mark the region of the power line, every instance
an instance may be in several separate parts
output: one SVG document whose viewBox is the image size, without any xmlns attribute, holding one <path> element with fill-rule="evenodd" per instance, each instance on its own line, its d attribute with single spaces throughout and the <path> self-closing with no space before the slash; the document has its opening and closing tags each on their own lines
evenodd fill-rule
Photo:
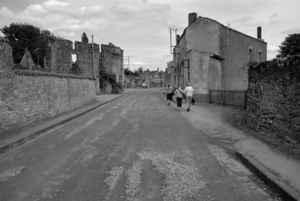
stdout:
<svg viewBox="0 0 300 201">
<path fill-rule="evenodd" d="M 143 53 L 156 54 L 167 53 L 167 51 L 163 52 L 162 51 L 158 52 L 151 51 L 153 52 L 143 51 L 138 50 L 126 49 L 133 52 L 137 52 L 140 53 L 138 52 Z"/>
<path fill-rule="evenodd" d="M 149 53 L 153 51 L 159 47 L 163 44 L 168 40 L 168 38 L 166 39 L 162 42 L 156 47 L 150 51 L 149 52 Z"/>
</svg>

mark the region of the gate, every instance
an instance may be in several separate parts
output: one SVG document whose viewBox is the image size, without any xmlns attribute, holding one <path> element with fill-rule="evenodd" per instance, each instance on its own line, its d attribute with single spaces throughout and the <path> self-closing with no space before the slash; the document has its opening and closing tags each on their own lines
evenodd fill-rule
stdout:
<svg viewBox="0 0 300 201">
<path fill-rule="evenodd" d="M 209 90 L 209 103 L 212 103 L 221 104 L 224 106 L 228 105 L 237 106 L 241 106 L 245 108 L 246 110 L 247 106 L 247 90 Z"/>
</svg>

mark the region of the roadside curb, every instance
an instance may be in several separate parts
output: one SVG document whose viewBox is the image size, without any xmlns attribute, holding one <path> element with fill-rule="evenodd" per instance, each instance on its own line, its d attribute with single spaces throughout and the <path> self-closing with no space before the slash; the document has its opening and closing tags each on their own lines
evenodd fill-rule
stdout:
<svg viewBox="0 0 300 201">
<path fill-rule="evenodd" d="M 300 201 L 300 195 L 294 190 L 283 182 L 281 181 L 269 171 L 250 156 L 241 152 L 237 151 L 236 156 L 241 160 L 244 165 L 248 168 L 263 181 L 266 185 L 277 193 L 286 201 Z"/>
<path fill-rule="evenodd" d="M 29 134 L 15 141 L 5 144 L 0 147 L 0 154 L 6 153 L 5 152 L 9 149 L 18 146 L 26 142 L 35 138 L 40 135 L 41 135 L 46 132 L 59 126 L 75 119 L 100 107 L 121 97 L 128 94 L 130 92 L 127 92 L 117 97 L 99 104 L 88 109 L 80 113 L 74 115 L 61 121 L 45 127 L 39 130 Z"/>
</svg>

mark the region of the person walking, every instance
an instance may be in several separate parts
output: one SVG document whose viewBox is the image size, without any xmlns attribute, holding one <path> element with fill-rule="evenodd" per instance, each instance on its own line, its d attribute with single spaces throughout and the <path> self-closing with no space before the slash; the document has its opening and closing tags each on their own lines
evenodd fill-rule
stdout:
<svg viewBox="0 0 300 201">
<path fill-rule="evenodd" d="M 168 106 L 169 104 L 170 106 L 170 102 L 174 99 L 172 99 L 173 94 L 174 94 L 172 86 L 169 84 L 168 83 L 168 87 L 166 91 L 167 95 Z"/>
<path fill-rule="evenodd" d="M 186 103 L 188 108 L 187 109 L 188 113 L 190 111 L 191 103 L 193 96 L 193 88 L 187 81 L 187 85 L 184 91 L 184 92 L 186 96 Z"/>
<path fill-rule="evenodd" d="M 181 111 L 182 104 L 182 100 L 184 95 L 184 91 L 182 90 L 180 86 L 175 90 L 177 91 L 175 91 L 177 106 L 179 111 Z"/>
</svg>

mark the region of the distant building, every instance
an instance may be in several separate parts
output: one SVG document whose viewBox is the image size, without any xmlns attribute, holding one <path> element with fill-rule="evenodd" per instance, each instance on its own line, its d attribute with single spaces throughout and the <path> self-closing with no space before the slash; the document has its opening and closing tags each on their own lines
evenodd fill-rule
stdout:
<svg viewBox="0 0 300 201">
<path fill-rule="evenodd" d="M 167 70 L 169 76 L 167 80 L 171 85 L 185 87 L 187 81 L 193 86 L 196 100 L 203 102 L 208 102 L 209 89 L 239 90 L 243 90 L 247 89 L 248 83 L 248 68 L 247 64 L 251 61 L 265 61 L 267 58 L 267 43 L 261 39 L 261 27 L 257 28 L 257 38 L 252 37 L 225 26 L 214 20 L 203 17 L 197 17 L 197 13 L 190 13 L 188 18 L 189 24 L 181 36 L 177 35 L 177 43 L 174 49 L 173 61 L 169 62 Z"/>
<path fill-rule="evenodd" d="M 164 87 L 165 85 L 165 73 L 163 71 L 159 71 L 159 68 L 157 68 L 157 71 L 144 71 L 143 76 L 144 74 L 144 82 L 148 83 L 148 86 L 151 87 Z"/>
<path fill-rule="evenodd" d="M 148 69 L 144 71 L 140 74 L 136 76 L 132 75 L 129 75 L 125 76 L 125 81 L 124 81 L 126 89 L 127 88 L 134 87 L 132 88 L 142 87 L 143 82 L 144 83 L 148 85 L 146 86 L 150 88 L 159 87 L 164 87 L 165 85 L 165 72 L 161 71 L 160 72 L 158 67 L 157 70 L 158 71 L 151 71 Z"/>
</svg>

